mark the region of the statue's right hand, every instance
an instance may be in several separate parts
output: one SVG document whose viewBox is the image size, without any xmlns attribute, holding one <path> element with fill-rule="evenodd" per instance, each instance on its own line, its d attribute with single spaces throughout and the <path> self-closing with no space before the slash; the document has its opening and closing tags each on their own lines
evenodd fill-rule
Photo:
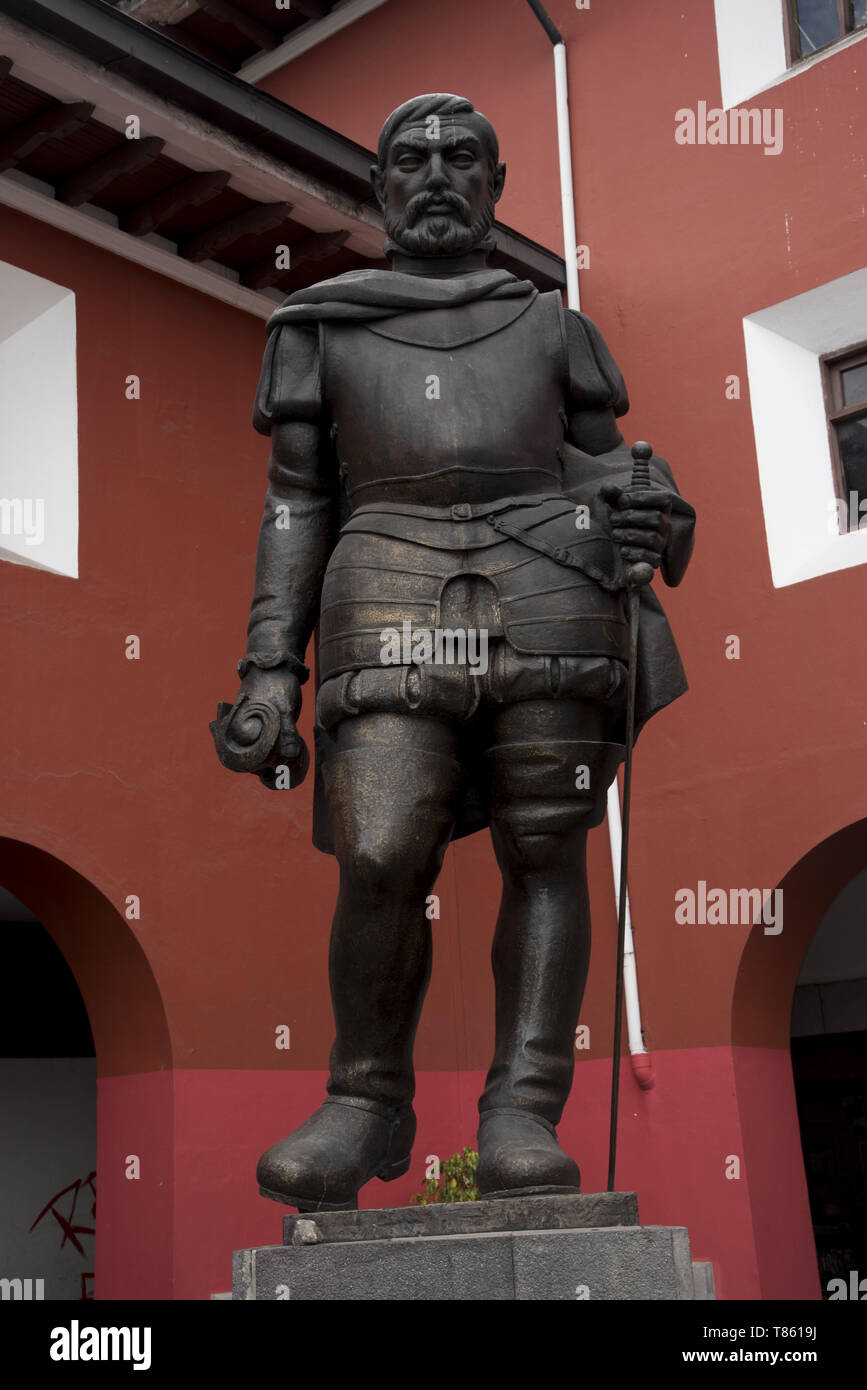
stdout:
<svg viewBox="0 0 867 1390">
<path fill-rule="evenodd" d="M 262 704 L 272 706 L 279 716 L 280 726 L 278 752 L 288 760 L 293 760 L 299 756 L 303 744 L 296 728 L 296 718 L 301 706 L 301 688 L 297 676 L 285 666 L 264 670 L 251 664 L 243 678 L 236 701 L 236 707 L 244 696 L 252 706 Z"/>
<path fill-rule="evenodd" d="M 211 729 L 220 761 L 230 770 L 256 773 L 268 788 L 296 787 L 303 780 L 309 765 L 308 750 L 296 727 L 296 718 L 301 703 L 300 684 L 296 676 L 286 665 L 266 670 L 249 665 L 233 707 L 221 705 Z"/>
</svg>

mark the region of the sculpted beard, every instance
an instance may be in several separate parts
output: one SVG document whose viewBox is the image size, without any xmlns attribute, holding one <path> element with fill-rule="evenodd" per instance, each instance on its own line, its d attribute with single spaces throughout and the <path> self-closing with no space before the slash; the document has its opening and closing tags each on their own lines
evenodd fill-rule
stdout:
<svg viewBox="0 0 867 1390">
<path fill-rule="evenodd" d="M 419 256 L 459 255 L 479 247 L 493 225 L 495 213 L 495 201 L 490 186 L 481 214 L 473 220 L 470 205 L 459 195 L 450 191 L 435 193 L 424 192 L 411 199 L 401 214 L 385 212 L 384 219 L 387 235 L 400 250 Z M 424 215 L 430 203 L 446 205 L 452 210 L 451 214 L 440 213 Z"/>
</svg>

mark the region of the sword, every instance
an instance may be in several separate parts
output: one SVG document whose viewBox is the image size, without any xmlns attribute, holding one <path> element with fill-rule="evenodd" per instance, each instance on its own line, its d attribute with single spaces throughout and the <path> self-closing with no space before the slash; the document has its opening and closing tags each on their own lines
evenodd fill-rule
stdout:
<svg viewBox="0 0 867 1390">
<path fill-rule="evenodd" d="M 622 1027 L 628 855 L 632 765 L 637 679 L 637 662 L 639 629 L 640 589 L 653 579 L 653 567 L 640 561 L 629 568 L 626 578 L 629 636 L 629 655 L 626 724 L 626 745 L 622 805 L 622 833 L 620 867 L 616 975 L 608 1173 L 607 1191 L 614 1192 L 616 1155 Z M 647 488 L 651 486 L 649 462 L 653 454 L 652 446 L 644 442 L 636 442 L 632 447 L 633 470 L 630 487 Z"/>
</svg>

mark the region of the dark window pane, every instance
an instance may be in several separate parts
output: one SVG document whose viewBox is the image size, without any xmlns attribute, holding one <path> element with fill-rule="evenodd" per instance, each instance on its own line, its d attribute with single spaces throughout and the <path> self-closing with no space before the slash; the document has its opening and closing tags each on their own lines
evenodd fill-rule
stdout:
<svg viewBox="0 0 867 1390">
<path fill-rule="evenodd" d="M 846 497 L 847 508 L 853 499 L 855 505 L 848 509 L 855 517 L 859 516 L 860 503 L 867 498 L 867 416 L 856 421 L 850 421 L 835 425 L 843 469 L 845 486 L 848 494 L 855 493 L 855 498 Z"/>
<path fill-rule="evenodd" d="M 840 374 L 841 379 L 844 405 L 851 405 L 867 399 L 867 363 L 850 368 L 842 370 Z"/>
<path fill-rule="evenodd" d="M 858 27 L 867 26 L 867 0 L 854 0 L 853 7 L 853 27 L 858 28 Z"/>
<path fill-rule="evenodd" d="M 837 0 L 798 0 L 795 7 L 796 15 L 796 40 L 799 44 L 801 57 L 806 57 L 821 48 L 838 40 L 841 36 L 841 28 Z"/>
</svg>

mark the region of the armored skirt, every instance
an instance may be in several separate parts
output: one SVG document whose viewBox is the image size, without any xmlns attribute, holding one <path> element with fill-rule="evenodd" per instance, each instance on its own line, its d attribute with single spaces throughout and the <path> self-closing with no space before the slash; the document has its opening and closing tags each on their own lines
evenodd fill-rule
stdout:
<svg viewBox="0 0 867 1390">
<path fill-rule="evenodd" d="M 364 712 L 419 713 L 448 719 L 465 729 L 462 754 L 470 787 L 477 786 L 481 797 L 467 796 L 454 836 L 477 830 L 488 821 L 482 789 L 485 712 L 519 700 L 560 698 L 599 701 L 615 714 L 623 702 L 628 643 L 619 552 L 609 537 L 563 494 L 502 499 L 498 502 L 437 508 L 383 503 L 358 508 L 344 527 L 330 559 L 323 588 L 318 642 L 317 766 L 327 759 L 333 729 L 342 720 Z M 425 633 L 446 638 L 432 659 L 417 661 L 414 643 Z M 327 829 L 318 817 L 316 843 L 329 850 Z"/>
</svg>

